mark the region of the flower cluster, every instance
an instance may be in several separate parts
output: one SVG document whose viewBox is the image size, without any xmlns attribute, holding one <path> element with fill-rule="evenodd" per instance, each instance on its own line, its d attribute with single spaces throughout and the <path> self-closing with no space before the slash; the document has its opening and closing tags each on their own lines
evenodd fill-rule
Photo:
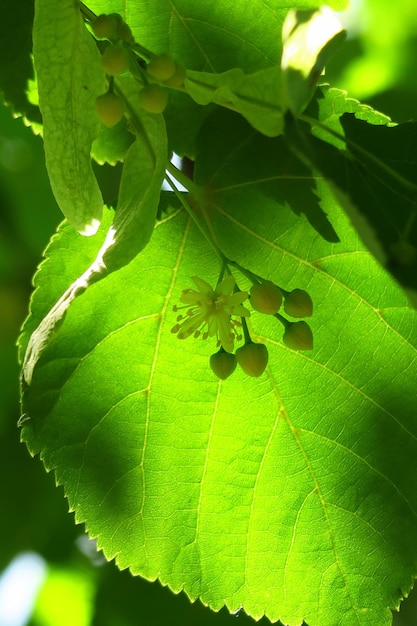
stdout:
<svg viewBox="0 0 417 626">
<path fill-rule="evenodd" d="M 264 314 L 272 315 L 284 325 L 283 342 L 290 348 L 296 350 L 311 350 L 313 346 L 313 337 L 310 327 L 304 320 L 292 322 L 278 313 L 283 301 L 285 313 L 296 318 L 312 316 L 313 304 L 309 295 L 306 291 L 298 289 L 288 292 L 271 282 L 244 271 L 253 283 L 250 293 L 238 290 L 234 277 L 230 274 L 213 289 L 206 281 L 196 276 L 191 277 L 197 289 L 184 289 L 180 299 L 184 306 L 174 306 L 173 311 L 178 313 L 181 308 L 185 313 L 179 313 L 175 324 L 171 330 L 180 340 L 190 337 L 206 339 L 214 336 L 218 351 L 211 355 L 209 362 L 211 369 L 219 379 L 224 380 L 233 374 L 238 364 L 247 375 L 257 378 L 262 375 L 268 365 L 268 350 L 265 344 L 252 341 L 246 320 L 252 313 L 241 304 L 248 298 L 253 309 Z M 234 340 L 240 341 L 244 336 L 244 344 L 234 352 Z"/>
<path fill-rule="evenodd" d="M 185 339 L 191 336 L 204 338 L 216 337 L 217 347 L 222 347 L 227 352 L 232 353 L 234 348 L 234 341 L 241 339 L 241 321 L 235 317 L 249 317 L 251 312 L 241 304 L 248 298 L 248 291 L 235 291 L 236 284 L 233 275 L 228 275 L 214 289 L 204 280 L 196 276 L 191 278 L 198 289 L 187 289 L 183 291 L 180 300 L 185 306 L 174 306 L 173 309 L 176 313 L 180 309 L 187 309 L 185 313 L 178 315 L 177 322 L 171 330 L 180 339 Z"/>
<path fill-rule="evenodd" d="M 313 349 L 313 335 L 310 326 L 303 320 L 293 322 L 288 320 L 277 312 L 281 309 L 282 300 L 284 299 L 284 310 L 287 315 L 297 318 L 310 317 L 313 313 L 313 303 L 310 296 L 306 291 L 297 288 L 289 292 L 274 284 L 271 281 L 263 280 L 260 282 L 255 282 L 250 291 L 250 302 L 254 310 L 262 313 L 274 315 L 284 326 L 283 342 L 290 348 L 296 350 L 309 350 Z"/>
</svg>

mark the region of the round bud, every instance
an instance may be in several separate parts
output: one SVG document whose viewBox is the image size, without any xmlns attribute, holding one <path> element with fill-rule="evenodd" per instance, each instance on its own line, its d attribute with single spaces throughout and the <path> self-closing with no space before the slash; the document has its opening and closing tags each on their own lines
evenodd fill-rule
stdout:
<svg viewBox="0 0 417 626">
<path fill-rule="evenodd" d="M 282 301 L 282 293 L 278 287 L 270 281 L 265 281 L 260 284 L 254 284 L 250 290 L 250 301 L 253 308 L 257 311 L 267 314 L 275 314 L 280 308 Z"/>
<path fill-rule="evenodd" d="M 139 93 L 139 101 L 142 107 L 147 111 L 151 113 L 162 113 L 166 107 L 168 99 L 168 95 L 166 91 L 156 84 L 150 84 L 143 88 Z"/>
<path fill-rule="evenodd" d="M 174 75 L 169 79 L 164 81 L 166 85 L 173 88 L 177 88 L 181 87 L 184 83 L 186 76 L 186 68 L 182 65 L 176 64 L 176 69 Z"/>
<path fill-rule="evenodd" d="M 97 38 L 102 39 L 118 39 L 118 30 L 119 26 L 122 21 L 121 16 L 115 13 L 110 14 L 101 14 L 91 23 L 91 27 L 94 34 Z"/>
<path fill-rule="evenodd" d="M 313 336 L 310 326 L 304 321 L 299 321 L 297 322 L 288 322 L 288 325 L 285 330 L 283 337 L 284 343 L 290 348 L 294 350 L 313 350 Z"/>
<path fill-rule="evenodd" d="M 130 43 L 134 42 L 134 38 L 131 30 L 129 26 L 123 21 L 121 21 L 118 26 L 117 33 L 118 39 L 125 41 L 126 43 Z"/>
<path fill-rule="evenodd" d="M 268 363 L 268 352 L 267 347 L 263 344 L 251 342 L 241 347 L 236 350 L 236 358 L 238 363 L 246 374 L 253 377 L 258 377 L 262 375 Z"/>
<path fill-rule="evenodd" d="M 125 104 L 123 98 L 118 95 L 111 92 L 104 93 L 96 98 L 96 109 L 102 123 L 108 127 L 111 127 L 115 125 L 122 119 L 125 109 Z"/>
<path fill-rule="evenodd" d="M 127 50 L 123 47 L 119 45 L 110 45 L 104 50 L 102 57 L 102 65 L 107 74 L 111 76 L 115 76 L 125 72 L 129 69 L 130 58 Z"/>
<path fill-rule="evenodd" d="M 176 69 L 176 63 L 169 54 L 160 54 L 152 57 L 148 64 L 147 69 L 149 75 L 153 78 L 159 81 L 164 81 L 168 80 L 174 76 Z"/>
<path fill-rule="evenodd" d="M 287 314 L 293 317 L 301 318 L 306 317 L 310 317 L 313 312 L 313 304 L 310 295 L 306 291 L 299 289 L 295 289 L 285 296 L 284 309 Z"/>
<path fill-rule="evenodd" d="M 219 379 L 224 380 L 228 378 L 235 370 L 237 365 L 236 356 L 221 349 L 210 357 L 210 366 L 213 372 Z"/>
</svg>

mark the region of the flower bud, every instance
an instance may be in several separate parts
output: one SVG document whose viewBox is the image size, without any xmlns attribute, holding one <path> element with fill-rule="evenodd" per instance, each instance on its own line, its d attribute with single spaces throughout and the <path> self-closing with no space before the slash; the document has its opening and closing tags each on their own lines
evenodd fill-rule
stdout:
<svg viewBox="0 0 417 626">
<path fill-rule="evenodd" d="M 130 27 L 125 23 L 120 15 L 116 13 L 112 13 L 110 14 L 104 14 L 100 15 L 91 23 L 91 27 L 94 34 L 98 39 L 122 40 L 129 43 L 133 42 L 133 36 Z"/>
<path fill-rule="evenodd" d="M 295 289 L 285 296 L 284 309 L 287 314 L 293 317 L 299 318 L 308 317 L 312 316 L 313 310 L 313 304 L 310 295 L 306 291 L 299 289 Z"/>
<path fill-rule="evenodd" d="M 164 81 L 164 84 L 169 87 L 177 88 L 181 87 L 184 83 L 186 76 L 186 70 L 184 66 L 180 64 L 176 64 L 175 74 L 168 79 Z"/>
<path fill-rule="evenodd" d="M 304 321 L 299 321 L 297 322 L 288 322 L 288 325 L 285 330 L 283 337 L 284 343 L 290 348 L 296 350 L 313 350 L 313 336 L 310 326 Z"/>
<path fill-rule="evenodd" d="M 127 71 L 129 69 L 130 59 L 128 51 L 123 46 L 117 45 L 110 45 L 104 50 L 102 57 L 102 65 L 107 74 L 111 76 L 116 76 Z"/>
<path fill-rule="evenodd" d="M 220 349 L 217 353 L 212 354 L 210 357 L 210 366 L 213 372 L 219 379 L 224 380 L 228 378 L 232 374 L 236 368 L 237 364 L 236 356 L 233 354 Z"/>
<path fill-rule="evenodd" d="M 95 36 L 100 39 L 117 39 L 119 25 L 122 20 L 121 16 L 115 13 L 110 14 L 101 14 L 91 23 L 91 27 Z"/>
<path fill-rule="evenodd" d="M 170 55 L 165 53 L 165 54 L 156 55 L 152 57 L 147 66 L 148 74 L 153 78 L 160 81 L 166 81 L 172 78 L 176 71 L 176 63 Z"/>
<path fill-rule="evenodd" d="M 149 84 L 141 89 L 138 95 L 139 101 L 142 107 L 148 112 L 158 114 L 163 112 L 166 107 L 168 100 L 168 92 L 162 88 L 157 84 Z"/>
<path fill-rule="evenodd" d="M 275 284 L 270 281 L 265 281 L 260 284 L 254 284 L 250 290 L 250 301 L 252 306 L 256 311 L 267 314 L 275 314 L 280 308 L 282 301 L 282 294 L 279 288 Z"/>
<path fill-rule="evenodd" d="M 111 127 L 116 125 L 123 117 L 125 109 L 125 103 L 122 97 L 112 92 L 108 92 L 97 97 L 95 104 L 98 115 L 103 124 L 110 128 Z"/>
<path fill-rule="evenodd" d="M 268 352 L 267 347 L 263 344 L 251 342 L 241 347 L 236 350 L 236 358 L 238 363 L 246 374 L 253 377 L 258 377 L 262 375 L 268 363 Z"/>
</svg>

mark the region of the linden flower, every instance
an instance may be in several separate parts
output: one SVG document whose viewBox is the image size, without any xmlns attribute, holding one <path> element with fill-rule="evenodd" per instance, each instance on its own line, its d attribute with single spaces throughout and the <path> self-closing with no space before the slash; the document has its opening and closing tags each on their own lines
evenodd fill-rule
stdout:
<svg viewBox="0 0 417 626">
<path fill-rule="evenodd" d="M 174 306 L 172 310 L 186 309 L 190 305 L 185 315 L 178 315 L 177 324 L 171 329 L 171 333 L 176 333 L 179 339 L 186 339 L 192 335 L 196 338 L 202 334 L 202 338 L 217 337 L 217 347 L 221 345 L 228 352 L 233 352 L 234 340 L 242 338 L 239 332 L 241 325 L 240 321 L 232 318 L 232 316 L 250 316 L 250 311 L 242 306 L 242 302 L 248 298 L 248 292 L 240 291 L 234 292 L 235 280 L 232 275 L 228 275 L 217 286 L 214 290 L 207 282 L 197 276 L 191 277 L 198 289 L 187 289 L 183 291 L 180 299 L 186 306 L 180 307 Z"/>
</svg>

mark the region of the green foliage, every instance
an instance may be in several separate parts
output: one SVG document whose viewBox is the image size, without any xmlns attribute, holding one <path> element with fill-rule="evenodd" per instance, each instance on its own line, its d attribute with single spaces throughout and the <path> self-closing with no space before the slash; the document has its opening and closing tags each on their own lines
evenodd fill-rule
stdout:
<svg viewBox="0 0 417 626">
<path fill-rule="evenodd" d="M 392 610 L 410 590 L 416 569 L 416 480 L 411 468 L 416 455 L 417 312 L 417 266 L 415 122 L 397 125 L 375 110 L 324 84 L 315 89 L 323 66 L 344 34 L 333 14 L 317 10 L 318 1 L 291 2 L 283 9 L 266 0 L 195 2 L 136 3 L 98 0 L 79 6 L 70 1 L 35 0 L 34 53 L 48 175 L 57 201 L 67 219 L 52 239 L 34 280 L 35 290 L 19 342 L 22 365 L 22 439 L 63 487 L 71 509 L 109 559 L 132 572 L 200 600 L 213 609 L 244 610 L 251 618 L 314 626 L 389 626 Z M 125 103 L 111 128 L 101 125 L 95 102 L 105 93 Z M 115 164 L 114 207 L 103 211 L 104 179 L 99 163 Z M 148 106 L 142 96 L 154 90 L 164 94 L 163 106 Z M 172 59 L 168 80 L 155 69 L 155 59 Z M 105 54 L 123 50 L 124 64 L 109 68 Z M 188 157 L 177 169 L 169 160 L 172 150 Z M 113 14 L 100 20 L 110 31 L 95 30 L 95 15 Z M 273 288 L 266 301 L 256 306 L 263 287 Z M 311 36 L 324 17 L 318 41 Z M 82 578 L 91 593 L 92 578 Z M 310 319 L 291 321 L 286 316 Z"/>
</svg>

